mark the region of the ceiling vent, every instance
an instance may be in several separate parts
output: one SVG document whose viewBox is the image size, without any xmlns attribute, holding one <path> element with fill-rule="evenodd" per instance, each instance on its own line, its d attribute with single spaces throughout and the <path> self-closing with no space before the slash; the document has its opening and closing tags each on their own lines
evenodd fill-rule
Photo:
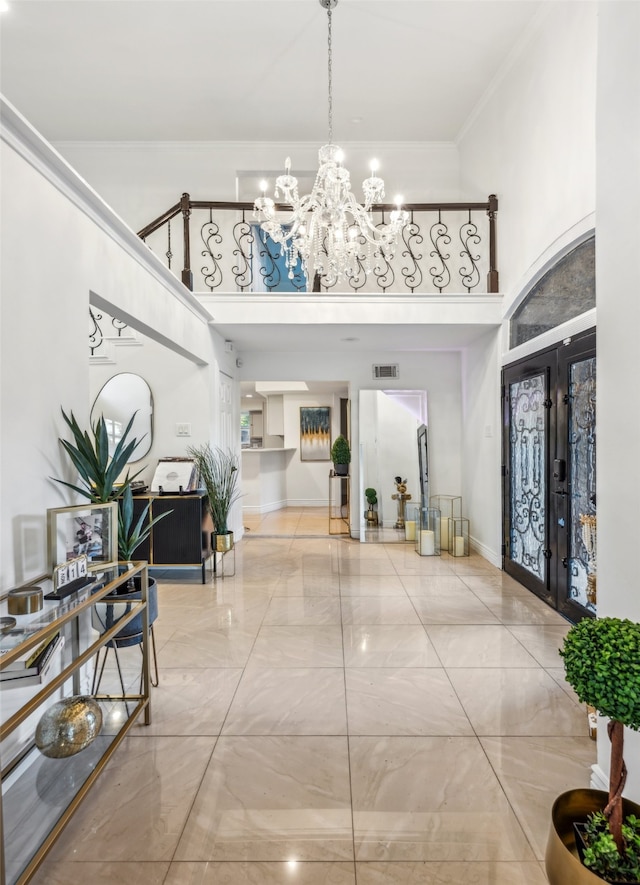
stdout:
<svg viewBox="0 0 640 885">
<path fill-rule="evenodd" d="M 373 364 L 373 379 L 395 379 L 399 378 L 399 364 Z"/>
</svg>

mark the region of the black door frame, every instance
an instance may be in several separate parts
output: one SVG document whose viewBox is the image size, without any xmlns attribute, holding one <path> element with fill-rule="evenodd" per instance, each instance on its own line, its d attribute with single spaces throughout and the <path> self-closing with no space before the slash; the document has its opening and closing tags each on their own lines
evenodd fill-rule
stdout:
<svg viewBox="0 0 640 885">
<path fill-rule="evenodd" d="M 594 328 L 502 367 L 502 399 L 503 421 L 502 450 L 503 544 L 502 549 L 504 570 L 550 605 L 572 621 L 577 621 L 591 613 L 569 598 L 567 565 L 570 524 L 569 487 L 570 466 L 569 461 L 568 419 L 569 405 L 568 375 L 571 364 L 596 354 L 596 333 Z M 509 385 L 515 381 L 539 374 L 545 374 L 547 385 L 545 394 L 546 424 L 545 506 L 544 579 L 538 581 L 532 573 L 509 558 L 510 532 L 510 407 L 508 395 Z M 562 476 L 563 463 L 566 467 Z"/>
</svg>

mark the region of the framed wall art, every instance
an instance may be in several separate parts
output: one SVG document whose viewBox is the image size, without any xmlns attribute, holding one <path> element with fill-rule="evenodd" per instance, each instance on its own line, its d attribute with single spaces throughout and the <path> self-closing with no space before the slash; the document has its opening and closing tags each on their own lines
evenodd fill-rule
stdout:
<svg viewBox="0 0 640 885">
<path fill-rule="evenodd" d="M 331 446 L 331 407 L 300 407 L 300 461 L 329 461 Z"/>
<path fill-rule="evenodd" d="M 106 503 L 81 505 L 47 510 L 48 540 L 48 562 L 52 571 L 59 565 L 86 555 L 89 571 L 93 571 L 118 563 L 118 503 Z"/>
</svg>

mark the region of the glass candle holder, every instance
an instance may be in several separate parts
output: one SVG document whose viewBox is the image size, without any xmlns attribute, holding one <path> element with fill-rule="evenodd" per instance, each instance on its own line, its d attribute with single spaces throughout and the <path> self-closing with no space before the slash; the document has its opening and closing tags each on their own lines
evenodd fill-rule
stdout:
<svg viewBox="0 0 640 885">
<path fill-rule="evenodd" d="M 406 506 L 406 513 L 404 529 L 405 531 L 405 539 L 406 541 L 415 543 L 416 537 L 416 528 L 420 518 L 420 506 Z"/>
<path fill-rule="evenodd" d="M 441 550 L 440 543 L 440 527 L 441 515 L 438 509 L 430 507 L 421 507 L 416 509 L 415 548 L 417 553 L 422 556 L 427 556 L 440 555 Z"/>
<path fill-rule="evenodd" d="M 465 556 L 469 556 L 470 552 L 469 539 L 469 530 L 470 524 L 468 519 L 463 517 L 456 517 L 448 519 L 448 529 L 449 543 L 448 550 L 449 554 L 455 557 Z"/>
<path fill-rule="evenodd" d="M 441 512 L 440 535 L 440 545 L 442 550 L 448 551 L 449 547 L 449 519 L 462 516 L 462 500 L 461 496 L 444 495 L 435 495 L 430 497 L 429 506 L 437 509 Z"/>
</svg>

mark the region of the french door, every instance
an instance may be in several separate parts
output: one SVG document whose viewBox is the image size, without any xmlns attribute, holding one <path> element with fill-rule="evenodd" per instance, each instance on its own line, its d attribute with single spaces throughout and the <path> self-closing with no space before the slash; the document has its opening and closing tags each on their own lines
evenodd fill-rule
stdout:
<svg viewBox="0 0 640 885">
<path fill-rule="evenodd" d="M 595 492 L 596 396 L 595 332 L 590 332 L 506 367 L 503 372 L 503 562 L 507 572 L 574 622 L 596 612 L 596 496 Z"/>
</svg>

